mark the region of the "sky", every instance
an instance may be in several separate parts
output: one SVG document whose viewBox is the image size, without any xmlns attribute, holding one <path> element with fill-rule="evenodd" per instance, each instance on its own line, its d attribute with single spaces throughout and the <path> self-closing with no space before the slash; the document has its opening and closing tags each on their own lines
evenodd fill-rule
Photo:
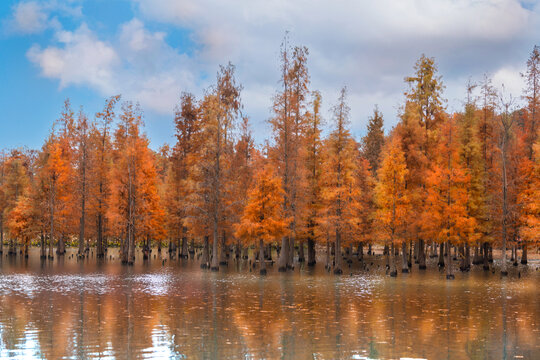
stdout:
<svg viewBox="0 0 540 360">
<path fill-rule="evenodd" d="M 271 131 L 267 121 L 271 116 L 272 97 L 279 89 L 279 49 L 284 35 L 288 30 L 291 44 L 309 47 L 308 64 L 312 90 L 320 90 L 323 98 L 323 116 L 330 121 L 330 110 L 343 86 L 348 88 L 352 133 L 357 137 L 364 135 L 366 124 L 376 104 L 382 112 L 387 130 L 396 124 L 406 85 L 402 79 L 412 74 L 415 62 L 423 54 L 435 58 L 444 83 L 448 111 L 462 110 L 467 80 L 480 81 L 485 73 L 492 77 L 493 83 L 518 98 L 524 86 L 520 73 L 524 72 L 527 58 L 535 44 L 540 45 L 540 0 L 376 0 L 230 0 L 64 0 L 23 1 L 1 0 L 0 5 L 0 149 L 24 146 L 40 148 L 59 115 L 64 101 L 67 97 L 76 111 L 81 107 L 91 117 L 103 107 L 106 98 L 120 93 L 123 99 L 140 103 L 144 111 L 145 129 L 155 150 L 164 143 L 173 143 L 173 113 L 181 92 L 188 91 L 200 97 L 214 81 L 219 65 L 231 62 L 236 66 L 238 80 L 244 87 L 242 94 L 245 115 L 249 115 L 256 140 L 261 143 Z"/>
</svg>

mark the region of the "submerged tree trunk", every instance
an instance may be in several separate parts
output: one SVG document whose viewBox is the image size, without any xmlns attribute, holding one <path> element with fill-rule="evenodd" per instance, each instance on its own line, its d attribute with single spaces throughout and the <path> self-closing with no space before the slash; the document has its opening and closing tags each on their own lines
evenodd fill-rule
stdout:
<svg viewBox="0 0 540 360">
<path fill-rule="evenodd" d="M 289 269 L 294 269 L 294 261 L 295 239 L 294 237 L 290 237 L 289 240 L 289 247 L 287 267 Z"/>
<path fill-rule="evenodd" d="M 227 254 L 226 235 L 224 230 L 221 239 L 221 245 L 220 254 L 219 265 L 227 265 L 228 263 L 227 258 Z"/>
<path fill-rule="evenodd" d="M 408 267 L 407 254 L 407 244 L 405 240 L 403 241 L 402 242 L 402 273 L 408 273 L 409 271 Z"/>
<path fill-rule="evenodd" d="M 265 275 L 267 274 L 265 257 L 264 254 L 264 246 L 263 241 L 264 240 L 260 239 L 259 244 L 259 255 L 260 271 L 260 275 Z"/>
<path fill-rule="evenodd" d="M 501 249 L 502 253 L 501 260 L 501 275 L 505 276 L 508 274 L 507 267 L 507 256 L 506 241 L 506 237 L 507 236 L 503 235 L 503 240 Z"/>
<path fill-rule="evenodd" d="M 40 257 L 41 259 L 45 259 L 46 257 L 46 242 L 44 233 L 41 230 L 40 241 Z"/>
<path fill-rule="evenodd" d="M 329 239 L 327 239 L 326 242 L 326 261 L 325 268 L 328 270 L 330 270 L 331 266 L 330 264 L 330 260 L 331 252 Z"/>
<path fill-rule="evenodd" d="M 480 252 L 480 250 L 478 244 L 476 244 L 474 248 L 473 263 L 473 265 L 477 265 L 481 263 Z"/>
<path fill-rule="evenodd" d="M 214 220 L 213 231 L 213 241 L 212 254 L 211 267 L 211 271 L 219 271 L 219 266 L 218 241 L 219 241 L 217 220 Z"/>
<path fill-rule="evenodd" d="M 386 268 L 387 270 L 390 269 L 390 264 L 389 251 L 384 252 L 383 250 L 383 253 L 385 257 L 386 264 Z M 386 243 L 385 245 L 386 249 L 388 246 Z"/>
<path fill-rule="evenodd" d="M 169 242 L 168 248 L 168 252 L 171 256 L 172 258 L 176 252 L 176 239 L 171 239 Z"/>
<path fill-rule="evenodd" d="M 334 274 L 338 275 L 343 273 L 341 265 L 342 264 L 341 243 L 341 232 L 338 230 L 336 230 L 336 242 L 335 253 L 334 257 L 335 261 Z"/>
<path fill-rule="evenodd" d="M 438 266 L 441 268 L 445 266 L 444 257 L 444 253 L 445 253 L 444 249 L 445 247 L 445 243 L 441 243 L 439 247 L 439 253 L 438 262 Z"/>
<path fill-rule="evenodd" d="M 489 269 L 489 249 L 488 251 L 489 244 L 486 242 L 484 242 L 483 247 L 483 270 L 488 271 Z"/>
<path fill-rule="evenodd" d="M 59 239 L 57 243 L 57 249 L 56 253 L 59 255 L 64 255 L 65 253 L 65 238 L 63 234 L 59 237 Z"/>
<path fill-rule="evenodd" d="M 236 243 L 235 250 L 235 259 L 239 259 L 241 256 L 241 246 L 240 241 L 238 238 Z"/>
<path fill-rule="evenodd" d="M 448 249 L 447 253 L 447 257 L 446 276 L 447 280 L 451 280 L 455 278 L 453 271 L 452 258 L 450 250 L 450 242 L 448 241 L 447 240 L 446 245 Z"/>
<path fill-rule="evenodd" d="M 287 236 L 283 236 L 282 239 L 281 249 L 278 260 L 278 271 L 280 272 L 284 272 L 287 270 L 287 266 L 289 261 L 288 259 L 289 255 L 288 256 L 289 248 L 289 240 Z"/>
<path fill-rule="evenodd" d="M 208 236 L 204 236 L 204 240 L 202 258 L 200 267 L 203 269 L 205 269 L 209 268 L 209 238 Z"/>
<path fill-rule="evenodd" d="M 522 244 L 522 251 L 521 264 L 526 265 L 528 263 L 527 254 L 527 242 L 523 241 Z"/>
<path fill-rule="evenodd" d="M 308 254 L 308 258 L 307 265 L 310 266 L 314 266 L 316 263 L 315 243 L 312 238 L 308 238 L 307 245 L 308 249 L 307 250 Z"/>
<path fill-rule="evenodd" d="M 392 258 L 390 276 L 393 277 L 397 277 L 397 262 L 399 257 L 394 250 L 394 245 L 392 242 L 392 250 L 391 254 Z"/>
<path fill-rule="evenodd" d="M 2 255 L 3 254 L 4 240 L 3 221 L 3 217 L 0 213 L 0 255 Z"/>
<path fill-rule="evenodd" d="M 298 262 L 303 263 L 301 262 L 305 262 L 304 245 L 304 241 L 302 240 L 300 241 L 299 242 L 298 258 Z"/>
<path fill-rule="evenodd" d="M 195 239 L 191 238 L 190 248 L 189 250 L 190 258 L 193 259 L 194 259 L 195 251 L 195 247 L 194 240 Z"/>
<path fill-rule="evenodd" d="M 423 239 L 419 239 L 418 257 L 419 269 L 423 270 L 426 269 L 426 262 L 425 247 L 425 243 Z"/>
<path fill-rule="evenodd" d="M 148 260 L 150 257 L 150 247 L 151 241 L 149 236 L 147 236 L 146 240 L 143 241 L 144 245 L 143 246 L 143 258 L 144 260 Z"/>
<path fill-rule="evenodd" d="M 364 257 L 364 253 L 363 248 L 364 248 L 364 244 L 361 240 L 358 245 L 358 255 L 357 253 L 358 259 L 359 261 L 363 261 Z"/>
<path fill-rule="evenodd" d="M 102 221 L 102 215 L 98 213 L 97 220 L 97 229 L 96 250 L 96 257 L 99 258 L 103 258 L 104 256 L 103 236 Z"/>
<path fill-rule="evenodd" d="M 188 240 L 186 236 L 183 236 L 181 242 L 181 248 L 180 257 L 184 259 L 187 259 L 189 255 L 188 254 Z"/>
</svg>

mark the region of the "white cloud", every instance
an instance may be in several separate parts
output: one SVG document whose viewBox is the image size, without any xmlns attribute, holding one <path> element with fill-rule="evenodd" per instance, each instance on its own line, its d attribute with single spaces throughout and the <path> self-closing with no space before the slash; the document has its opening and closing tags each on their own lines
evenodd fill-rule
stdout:
<svg viewBox="0 0 540 360">
<path fill-rule="evenodd" d="M 12 12 L 11 17 L 5 22 L 7 33 L 15 33 L 25 35 L 36 34 L 40 33 L 49 28 L 60 29 L 61 25 L 57 17 L 52 15 L 54 13 L 59 15 L 77 18 L 82 15 L 81 5 L 75 5 L 79 0 L 72 0 L 67 2 L 59 0 L 37 1 L 23 1 L 15 4 L 12 8 Z"/>
<path fill-rule="evenodd" d="M 436 58 L 447 89 L 450 110 L 460 110 L 467 78 L 479 79 L 484 72 L 494 74 L 494 83 L 503 83 L 516 97 L 520 91 L 519 72 L 533 43 L 540 37 L 539 14 L 540 6 L 528 0 L 525 7 L 517 0 L 383 0 L 375 1 L 341 0 L 332 1 L 324 0 L 235 0 L 231 1 L 199 0 L 132 0 L 139 5 L 132 8 L 138 17 L 119 26 L 116 34 L 106 39 L 84 25 L 74 31 L 66 31 L 56 28 L 56 44 L 43 47 L 34 46 L 28 53 L 28 58 L 39 66 L 44 76 L 60 80 L 60 87 L 72 85 L 89 86 L 105 96 L 118 93 L 141 103 L 144 108 L 170 115 L 180 92 L 184 90 L 200 93 L 210 80 L 203 79 L 200 74 L 215 74 L 218 65 L 232 61 L 237 67 L 237 77 L 244 86 L 245 113 L 252 118 L 261 141 L 266 135 L 264 121 L 270 116 L 271 99 L 279 84 L 279 45 L 286 30 L 291 31 L 291 43 L 309 46 L 310 51 L 309 62 L 312 89 L 319 89 L 323 93 L 324 115 L 329 118 L 328 110 L 336 100 L 339 89 L 344 85 L 348 86 L 354 134 L 361 134 L 375 104 L 384 112 L 387 130 L 395 124 L 398 105 L 403 101 L 404 77 L 412 73 L 414 63 L 422 53 Z M 189 52 L 169 46 L 166 32 L 147 30 L 144 20 L 150 20 L 155 24 L 170 24 L 188 32 L 196 49 Z"/>
<path fill-rule="evenodd" d="M 34 45 L 27 53 L 28 59 L 40 67 L 43 77 L 58 79 L 62 88 L 72 85 L 89 86 L 105 96 L 121 93 L 125 98 L 142 103 L 143 108 L 170 115 L 181 90 L 194 86 L 197 72 L 191 64 L 191 60 L 166 44 L 164 32 L 149 32 L 139 20 L 134 19 L 121 26 L 118 37 L 109 42 L 99 39 L 97 35 L 84 24 L 74 31 L 61 30 L 56 32 L 57 45 L 44 48 Z"/>
<path fill-rule="evenodd" d="M 504 86 L 505 95 L 510 96 L 510 95 L 514 98 L 519 98 L 523 92 L 523 90 L 525 87 L 525 83 L 523 78 L 520 74 L 524 72 L 525 68 L 507 67 L 503 67 L 493 74 L 492 79 L 493 85 L 500 89 Z"/>
<path fill-rule="evenodd" d="M 40 66 L 43 77 L 59 79 L 61 88 L 71 85 L 88 85 L 95 88 L 101 92 L 107 93 L 114 89 L 114 79 L 116 67 L 120 60 L 113 46 L 99 40 L 84 23 L 74 32 L 61 30 L 56 35 L 58 40 L 62 47 L 50 46 L 44 49 L 36 45 L 29 50 L 27 55 L 30 60 Z"/>
<path fill-rule="evenodd" d="M 11 31 L 24 34 L 32 34 L 41 32 L 48 27 L 49 17 L 42 5 L 34 1 L 22 2 L 15 5 L 13 11 L 13 18 L 8 22 Z"/>
<path fill-rule="evenodd" d="M 230 60 L 237 65 L 240 81 L 245 82 L 245 99 L 261 98 L 248 93 L 262 87 L 277 87 L 279 45 L 285 30 L 291 30 L 293 42 L 310 47 L 309 65 L 313 88 L 321 89 L 327 109 L 335 100 L 337 91 L 344 84 L 349 86 L 353 127 L 362 130 L 376 102 L 389 122 L 387 129 L 394 123 L 398 103 L 403 100 L 404 76 L 410 74 L 415 61 L 423 53 L 436 58 L 448 87 L 450 106 L 458 107 L 464 94 L 462 90 L 468 75 L 479 78 L 483 72 L 495 73 L 508 66 L 517 67 L 516 61 L 525 62 L 523 46 L 530 48 L 540 31 L 536 26 L 538 19 L 538 6 L 523 7 L 518 0 L 385 0 L 373 1 L 341 0 L 337 1 L 315 0 L 286 1 L 240 0 L 229 2 L 206 0 L 137 0 L 142 17 L 156 21 L 169 23 L 191 31 L 193 38 L 200 46 L 196 59 L 208 68 L 215 68 L 218 64 Z M 266 101 L 259 101 L 254 105 L 246 102 L 246 111 L 258 118 L 268 118 L 271 101 L 269 96 Z"/>
</svg>

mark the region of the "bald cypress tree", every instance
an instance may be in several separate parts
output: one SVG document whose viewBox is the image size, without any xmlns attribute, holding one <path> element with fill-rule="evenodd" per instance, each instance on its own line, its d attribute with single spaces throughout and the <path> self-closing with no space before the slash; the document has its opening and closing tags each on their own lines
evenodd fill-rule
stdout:
<svg viewBox="0 0 540 360">
<path fill-rule="evenodd" d="M 364 156 L 369 162 L 373 176 L 375 176 L 380 165 L 382 148 L 384 145 L 385 139 L 383 127 L 384 120 L 382 114 L 376 105 L 372 113 L 374 114 L 369 119 L 366 136 L 362 140 L 362 151 Z"/>
</svg>

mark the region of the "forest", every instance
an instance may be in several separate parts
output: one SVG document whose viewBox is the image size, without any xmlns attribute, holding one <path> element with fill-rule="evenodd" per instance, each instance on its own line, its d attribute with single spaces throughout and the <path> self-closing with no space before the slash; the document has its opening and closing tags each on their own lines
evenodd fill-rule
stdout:
<svg viewBox="0 0 540 360">
<path fill-rule="evenodd" d="M 171 258 L 188 258 L 198 251 L 202 267 L 215 271 L 232 259 L 246 259 L 251 256 L 263 275 L 275 251 L 278 271 L 294 270 L 295 260 L 313 267 L 320 252 L 327 270 L 340 275 L 352 255 L 361 260 L 381 247 L 391 277 L 415 267 L 426 269 L 426 257 L 438 258 L 438 267 L 445 267 L 447 280 L 454 278 L 454 266 L 465 272 L 475 265 L 491 271 L 494 249 L 501 250 L 500 274 L 506 275 L 512 263 L 527 264 L 527 252 L 538 251 L 540 240 L 540 137 L 538 122 L 540 115 L 540 47 L 535 46 L 526 62 L 523 93 L 514 97 L 494 87 L 488 75 L 466 85 L 461 112 L 447 112 L 443 81 L 434 58 L 421 55 L 405 81 L 407 88 L 400 103 L 397 125 L 385 132 L 382 113 L 375 106 L 364 137 L 356 140 L 351 134 L 350 106 L 345 86 L 337 99 L 327 99 L 333 105 L 329 117 L 321 113 L 322 94 L 311 88 L 308 67 L 309 50 L 302 46 L 291 46 L 284 42 L 280 52 L 280 77 L 269 120 L 272 136 L 260 145 L 254 141 L 242 103 L 242 88 L 230 63 L 218 69 L 216 79 L 200 99 L 184 91 L 174 111 L 175 143 L 152 150 L 145 132 L 141 107 L 116 95 L 106 99 L 103 110 L 93 116 L 72 108 L 68 98 L 40 150 L 21 148 L 3 150 L 0 155 L 0 252 L 27 258 L 30 246 L 38 246 L 43 261 L 65 254 L 67 246 L 77 247 L 77 257 L 106 257 L 108 247 L 119 247 L 121 263 L 133 264 L 137 250 L 148 260 L 152 251 L 168 251 Z"/>
</svg>

